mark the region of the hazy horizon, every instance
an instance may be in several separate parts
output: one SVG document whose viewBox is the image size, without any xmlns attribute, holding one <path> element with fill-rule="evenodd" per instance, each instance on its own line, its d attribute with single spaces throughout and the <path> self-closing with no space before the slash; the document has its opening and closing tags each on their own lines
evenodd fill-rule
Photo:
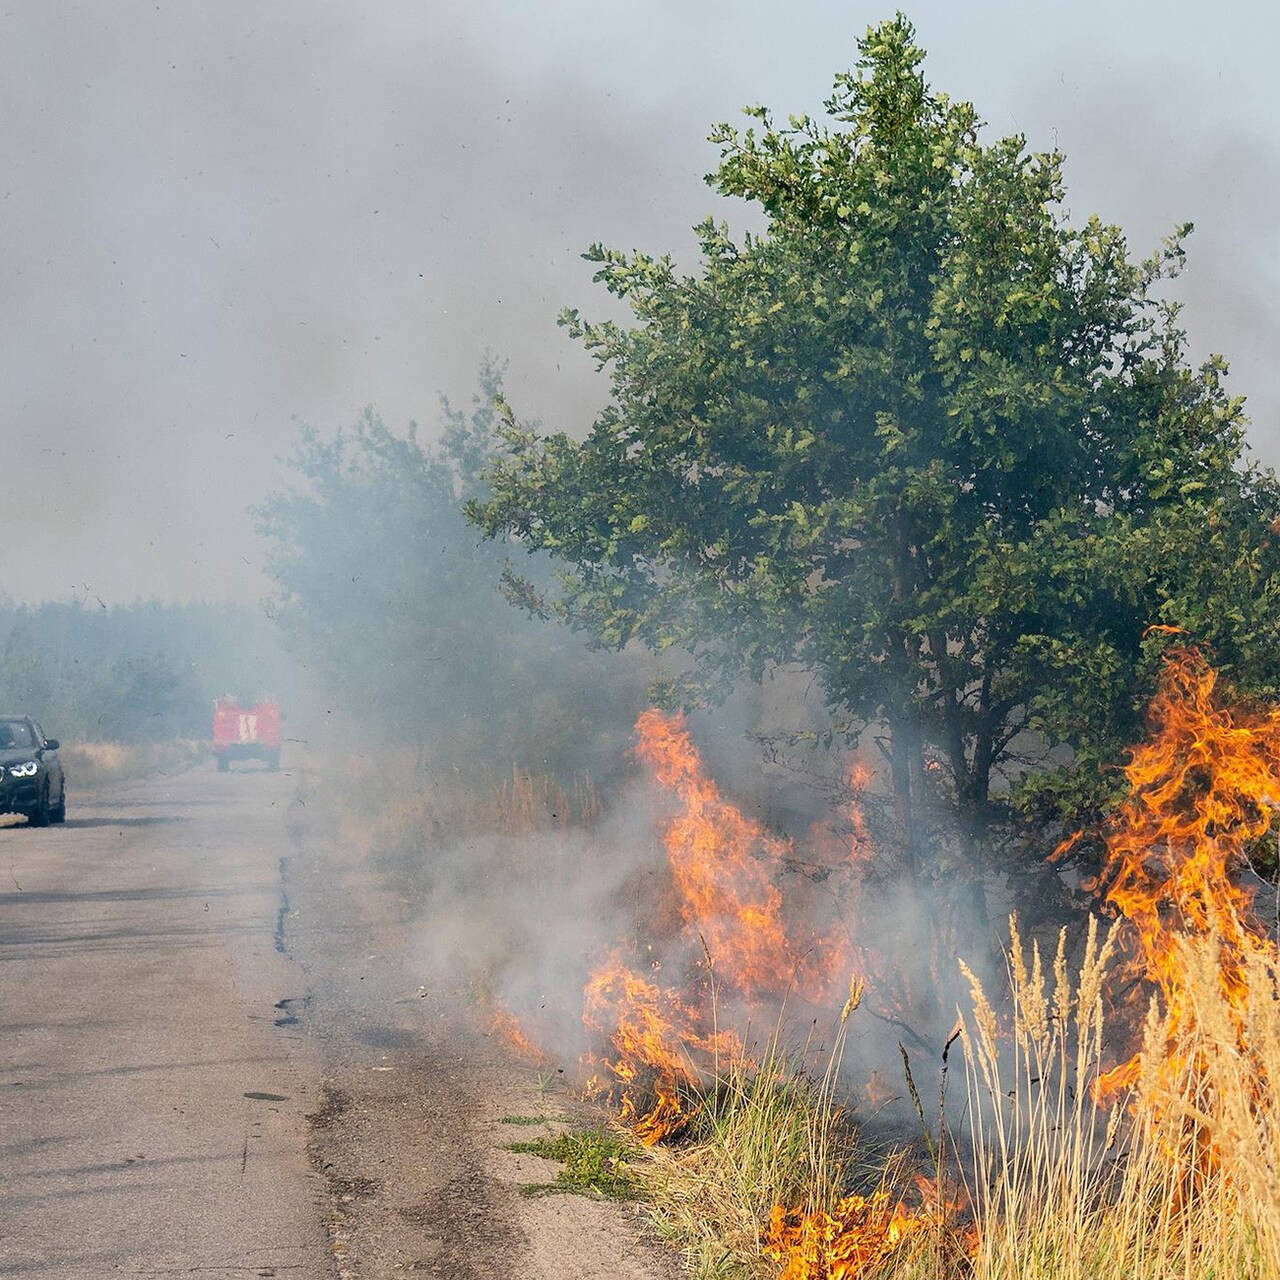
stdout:
<svg viewBox="0 0 1280 1280">
<path fill-rule="evenodd" d="M 250 5 L 239 0 L 212 10 L 126 3 L 102 10 L 55 2 L 11 6 L 2 53 L 6 181 L 0 192 L 0 269 L 5 284 L 0 501 L 23 554 L 8 556 L 0 592 L 14 599 L 254 601 L 270 591 L 247 507 L 279 485 L 296 418 L 332 431 L 372 404 L 395 429 L 414 417 L 431 433 L 439 391 L 467 401 L 484 350 L 509 361 L 509 395 L 521 416 L 579 428 L 604 399 L 604 381 L 554 324 L 560 306 L 608 309 L 579 255 L 589 242 L 673 252 L 692 268 L 690 225 L 711 210 L 741 226 L 746 210 L 716 203 L 701 181 L 716 159 L 705 132 L 756 100 L 785 112 L 817 109 L 867 24 L 890 15 L 893 6 L 799 3 L 782 19 L 766 4 L 628 7 L 560 1 L 533 11 L 492 2 Z M 961 8 L 932 2 L 911 6 L 935 86 L 974 100 L 994 133 L 1025 131 L 1033 148 L 1063 148 L 1072 214 L 1121 222 L 1139 254 L 1184 219 L 1198 223 L 1181 292 L 1197 353 L 1220 350 L 1233 362 L 1233 390 L 1249 396 L 1258 456 L 1280 462 L 1279 397 L 1266 374 L 1280 324 L 1274 293 L 1276 144 L 1266 127 L 1280 101 L 1269 54 L 1280 20 L 1260 6 L 1081 5 L 1069 11 L 990 3 Z"/>
</svg>

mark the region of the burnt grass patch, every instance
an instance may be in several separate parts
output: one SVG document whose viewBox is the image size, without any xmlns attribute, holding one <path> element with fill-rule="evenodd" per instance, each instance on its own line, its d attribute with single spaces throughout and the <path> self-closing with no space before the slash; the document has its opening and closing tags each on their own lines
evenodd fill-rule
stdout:
<svg viewBox="0 0 1280 1280">
<path fill-rule="evenodd" d="M 376 1026 L 358 1030 L 353 1034 L 356 1042 L 376 1049 L 393 1050 L 411 1048 L 420 1043 L 421 1037 L 418 1032 L 402 1028 L 387 1026 Z"/>
<path fill-rule="evenodd" d="M 342 1203 L 349 1203 L 353 1200 L 374 1196 L 381 1190 L 382 1184 L 380 1180 L 363 1177 L 347 1177 L 328 1175 L 329 1186 L 332 1194 Z"/>
</svg>

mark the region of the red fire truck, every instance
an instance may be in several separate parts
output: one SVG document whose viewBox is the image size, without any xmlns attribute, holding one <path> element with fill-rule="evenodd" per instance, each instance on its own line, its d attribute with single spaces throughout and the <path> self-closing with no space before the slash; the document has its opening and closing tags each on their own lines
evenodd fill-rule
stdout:
<svg viewBox="0 0 1280 1280">
<path fill-rule="evenodd" d="M 279 767 L 281 737 L 279 708 L 274 698 L 264 698 L 254 705 L 241 707 L 235 697 L 225 696 L 215 700 L 213 716 L 213 748 L 219 772 L 228 771 L 233 760 L 256 759 L 265 760 L 272 771 Z"/>
</svg>

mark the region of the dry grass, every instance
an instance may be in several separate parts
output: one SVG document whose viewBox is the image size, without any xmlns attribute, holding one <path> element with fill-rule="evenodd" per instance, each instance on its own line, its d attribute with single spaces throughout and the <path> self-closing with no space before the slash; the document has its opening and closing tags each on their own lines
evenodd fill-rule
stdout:
<svg viewBox="0 0 1280 1280">
<path fill-rule="evenodd" d="M 1274 950 L 1262 946 L 1245 967 L 1245 997 L 1224 994 L 1215 940 L 1182 938 L 1177 945 L 1194 1012 L 1176 1023 L 1153 1011 L 1146 1030 L 1144 1067 L 1132 1091 L 1100 1109 L 1092 1096 L 1109 1040 L 1102 995 L 1113 958 L 1112 941 L 1091 924 L 1080 961 L 1069 968 L 1065 934 L 1048 957 L 1011 933 L 1010 1008 L 999 1014 L 975 979 L 963 1037 L 968 1097 L 967 1180 L 975 1232 L 967 1255 L 950 1223 L 908 1232 L 892 1250 L 869 1250 L 865 1264 L 835 1265 L 840 1241 L 809 1239 L 804 1259 L 778 1247 L 776 1206 L 812 1217 L 826 1228 L 858 1223 L 847 1203 L 894 1205 L 911 1172 L 902 1153 L 873 1156 L 860 1146 L 837 1091 L 845 1032 L 843 1019 L 825 1065 L 808 1052 L 786 1053 L 777 1035 L 750 1061 L 720 1062 L 700 1098 L 688 1100 L 694 1117 L 681 1143 L 652 1150 L 633 1165 L 657 1225 L 681 1249 L 695 1276 L 829 1280 L 1270 1280 L 1280 1277 L 1280 968 Z M 599 801 L 586 779 L 569 786 L 516 771 L 488 787 L 434 785 L 406 758 L 401 767 L 361 776 L 358 766 L 349 770 L 360 807 L 344 809 L 343 835 L 391 865 L 431 864 L 431 853 L 473 836 L 498 836 L 491 867 L 482 848 L 467 851 L 480 878 L 492 871 L 529 885 L 528 911 L 536 917 L 538 893 L 555 892 L 582 854 L 570 835 L 597 822 Z"/>
<path fill-rule="evenodd" d="M 1238 1003 L 1227 1000 L 1222 988 L 1216 939 L 1181 940 L 1177 958 L 1189 980 L 1192 1015 L 1176 1054 L 1188 1065 L 1178 1078 L 1169 1079 L 1156 1074 L 1146 1085 L 1150 1108 L 1164 1118 L 1161 1145 L 1170 1145 L 1172 1128 L 1201 1136 L 1209 1145 L 1214 1180 L 1227 1184 L 1237 1213 L 1243 1217 L 1271 1276 L 1280 1276 L 1280 957 L 1272 948 L 1259 948 L 1246 958 L 1242 974 L 1247 993 Z M 1147 1038 L 1148 1045 L 1162 1043 L 1151 1037 L 1168 1035 L 1168 1027 L 1153 1019 Z"/>
<path fill-rule="evenodd" d="M 1100 994 L 1111 950 L 1091 926 L 1085 958 L 1074 978 L 1067 974 L 1061 942 L 1048 979 L 1036 950 L 1027 966 L 1015 928 L 1011 959 L 1013 1006 L 1011 1029 L 1002 1036 L 987 997 L 973 981 L 973 1016 L 964 1036 L 973 1117 L 973 1199 L 979 1242 L 972 1269 L 976 1280 L 1271 1280 L 1280 1275 L 1280 1197 L 1275 1176 L 1280 1156 L 1280 991 L 1275 959 L 1258 956 L 1242 1018 L 1235 1015 L 1222 989 L 1216 942 L 1212 938 L 1179 940 L 1179 950 L 1194 996 L 1195 1017 L 1183 1030 L 1175 1053 L 1169 1053 L 1169 1020 L 1154 1011 L 1148 1021 L 1141 1075 L 1135 1087 L 1102 1114 L 1092 1100 L 1092 1086 L 1100 1072 L 1105 1026 Z M 903 1274 L 929 1275 L 927 1258 Z"/>
<path fill-rule="evenodd" d="M 429 952 L 436 982 L 457 983 L 467 1001 L 485 1009 L 489 1033 L 524 1060 L 546 1066 L 565 1042 L 564 1028 L 574 1017 L 554 1003 L 541 1017 L 542 996 L 527 994 L 541 977 L 531 974 L 530 957 L 547 955 L 546 931 L 566 927 L 566 901 L 572 901 L 595 848 L 587 832 L 599 817 L 599 801 L 588 776 L 562 781 L 516 769 L 483 785 L 465 784 L 454 771 L 425 767 L 415 753 L 406 751 L 373 761 L 357 757 L 324 774 L 324 785 L 314 788 L 315 816 L 337 830 L 339 841 L 359 854 L 370 872 L 399 900 L 404 918 L 424 921 L 424 958 Z"/>
<path fill-rule="evenodd" d="M 416 849 L 473 836 L 489 834 L 523 836 L 546 830 L 590 829 L 600 816 L 600 802 L 590 777 L 579 774 L 567 785 L 551 775 L 533 775 L 513 766 L 510 776 L 477 782 L 470 777 L 465 784 L 447 775 L 426 771 L 411 750 L 390 751 L 376 759 L 363 756 L 349 758 L 333 776 L 341 789 L 340 806 L 344 840 L 367 852 L 373 849 Z"/>
<path fill-rule="evenodd" d="M 566 849 L 559 849 L 555 840 L 541 840 L 522 850 L 520 838 L 592 828 L 600 815 L 599 801 L 590 777 L 578 776 L 566 785 L 554 777 L 529 774 L 514 766 L 509 776 L 477 782 L 424 768 L 414 751 L 402 750 L 377 757 L 352 756 L 337 769 L 326 771 L 326 800 L 334 805 L 333 819 L 342 843 L 362 854 L 374 871 L 409 902 L 421 904 L 433 890 L 441 854 L 470 842 L 491 837 L 510 841 L 503 850 L 502 874 L 545 892 L 574 871 Z"/>
<path fill-rule="evenodd" d="M 60 748 L 60 754 L 71 788 L 80 785 L 93 786 L 163 773 L 174 773 L 193 767 L 208 757 L 208 745 L 196 739 L 176 739 L 157 743 L 131 744 L 113 742 L 67 743 Z"/>
<path fill-rule="evenodd" d="M 697 1276 L 769 1276 L 777 1271 L 761 1250 L 775 1204 L 807 1204 L 830 1210 L 838 1198 L 838 1191 L 854 1173 L 859 1153 L 854 1132 L 832 1094 L 845 1039 L 843 1023 L 825 1072 L 816 1076 L 805 1054 L 786 1055 L 774 1036 L 756 1064 L 740 1060 L 724 1064 L 721 1075 L 696 1102 L 688 1141 L 670 1148 L 654 1147 L 643 1172 L 658 1229 L 681 1248 L 690 1271 Z"/>
<path fill-rule="evenodd" d="M 965 969 L 972 993 L 972 1020 L 962 1029 L 973 1131 L 973 1203 L 981 1234 L 976 1268 L 979 1275 L 1036 1275 L 1052 1256 L 1065 1263 L 1087 1245 L 1094 1215 L 1111 1190 L 1120 1108 L 1105 1118 L 1092 1100 L 1091 1087 L 1101 1068 L 1104 1029 L 1102 989 L 1113 948 L 1110 936 L 1099 943 L 1096 921 L 1091 921 L 1083 961 L 1074 977 L 1066 971 L 1066 932 L 1061 933 L 1049 974 L 1035 945 L 1028 965 L 1016 926 L 1012 931 L 1010 962 L 1013 1008 L 1009 1035 L 1001 1036 L 994 1011 L 977 980 Z"/>
<path fill-rule="evenodd" d="M 578 828 L 589 830 L 595 826 L 600 816 L 599 798 L 591 778 L 582 774 L 576 775 L 567 787 L 558 779 L 546 774 L 531 775 L 514 766 L 511 777 L 502 781 L 489 795 L 489 801 L 484 811 L 468 813 L 469 826 L 512 835 L 523 835 L 537 830 Z"/>
<path fill-rule="evenodd" d="M 825 1263 L 811 1269 L 813 1258 L 865 1258 L 867 1275 L 878 1274 L 885 1259 L 899 1256 L 906 1237 L 926 1221 L 905 1208 L 905 1199 L 919 1199 L 912 1188 L 910 1163 L 904 1152 L 871 1149 L 864 1142 L 839 1096 L 848 1023 L 861 998 L 861 983 L 854 982 L 827 1052 L 807 1044 L 792 1052 L 782 1046 L 782 1016 L 761 1053 L 719 1063 L 709 1086 L 687 1104 L 692 1119 L 683 1140 L 675 1146 L 650 1148 L 641 1171 L 655 1226 L 681 1249 L 689 1273 L 699 1277 L 773 1277 L 819 1280 L 865 1274 Z M 949 1226 L 930 1213 L 928 1223 L 949 1236 Z"/>
<path fill-rule="evenodd" d="M 1169 1053 L 1169 1020 L 1154 1012 L 1147 1023 L 1144 1067 L 1136 1087 L 1103 1109 L 1093 1101 L 1108 1036 L 1102 996 L 1115 949 L 1092 923 L 1080 962 L 1069 972 L 1065 934 L 1048 961 L 1033 944 L 1028 954 L 1015 928 L 1010 951 L 1011 1009 L 1002 1019 L 971 976 L 972 1007 L 961 1039 L 966 1059 L 971 1150 L 967 1179 L 974 1228 L 964 1249 L 954 1224 L 940 1217 L 904 1234 L 898 1247 L 867 1251 L 865 1263 L 841 1266 L 841 1243 L 829 1230 L 843 1220 L 838 1206 L 852 1184 L 880 1187 L 889 1206 L 908 1179 L 904 1153 L 891 1153 L 872 1171 L 834 1094 L 842 1043 L 839 1039 L 825 1074 L 815 1077 L 802 1056 L 788 1060 L 773 1041 L 758 1068 L 732 1063 L 698 1103 L 690 1142 L 653 1152 L 640 1169 L 659 1228 L 683 1250 L 692 1275 L 785 1278 L 795 1280 L 1255 1280 L 1280 1277 L 1280 960 L 1262 949 L 1247 965 L 1248 996 L 1235 1005 L 1223 991 L 1214 939 L 1180 939 L 1179 956 L 1195 999 L 1175 1054 Z M 801 1206 L 829 1231 L 790 1251 L 765 1248 L 773 1205 Z"/>
</svg>

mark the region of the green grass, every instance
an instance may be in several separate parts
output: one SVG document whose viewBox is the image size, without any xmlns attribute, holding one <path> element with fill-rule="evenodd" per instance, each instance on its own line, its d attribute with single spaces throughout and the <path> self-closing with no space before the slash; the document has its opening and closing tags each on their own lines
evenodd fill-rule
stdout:
<svg viewBox="0 0 1280 1280">
<path fill-rule="evenodd" d="M 514 1152 L 534 1155 L 561 1163 L 562 1167 L 553 1182 L 527 1184 L 521 1191 L 530 1195 L 564 1192 L 614 1199 L 638 1199 L 643 1189 L 631 1166 L 638 1152 L 623 1137 L 601 1128 L 566 1133 L 556 1137 L 509 1144 L 506 1149 Z"/>
<path fill-rule="evenodd" d="M 545 1115 L 529 1116 L 515 1115 L 502 1117 L 500 1123 L 505 1125 L 522 1126 L 533 1126 L 547 1123 L 558 1118 Z"/>
</svg>

